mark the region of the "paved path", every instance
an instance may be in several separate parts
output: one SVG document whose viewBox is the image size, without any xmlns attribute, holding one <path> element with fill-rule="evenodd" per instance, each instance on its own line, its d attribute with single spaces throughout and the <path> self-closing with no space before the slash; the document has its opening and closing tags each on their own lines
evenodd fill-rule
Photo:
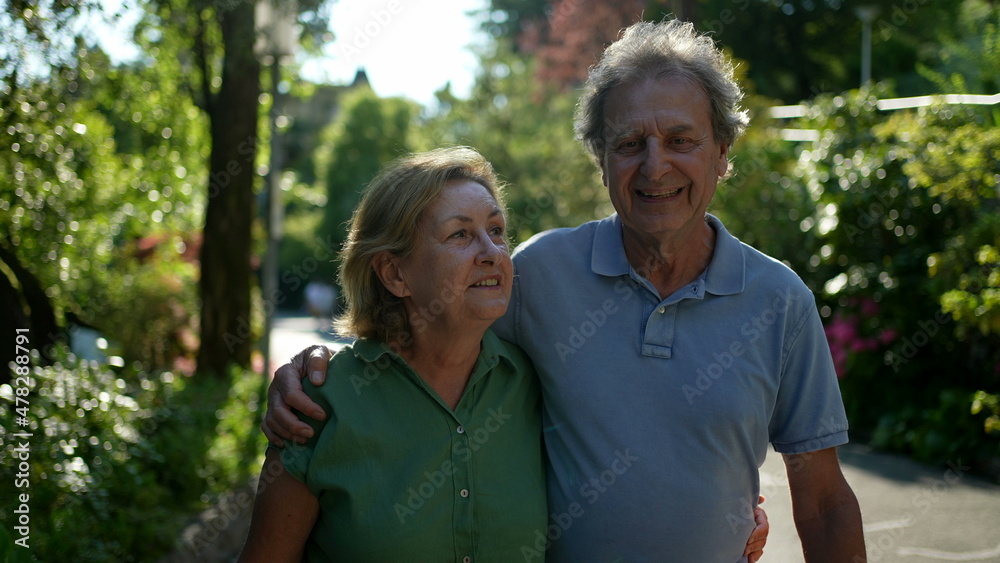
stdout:
<svg viewBox="0 0 1000 563">
<path fill-rule="evenodd" d="M 330 322 L 309 317 L 295 316 L 279 313 L 274 320 L 270 342 L 271 366 L 270 372 L 273 376 L 274 369 L 287 362 L 290 358 L 308 346 L 315 344 L 326 344 L 332 346 L 341 346 L 346 341 L 335 337 L 330 330 Z"/>
<path fill-rule="evenodd" d="M 175 551 L 160 559 L 157 563 L 186 563 L 192 561 L 203 563 L 233 563 L 241 550 L 249 527 L 252 505 L 247 501 L 254 496 L 255 486 L 235 491 L 216 506 L 204 511 L 183 531 L 180 543 Z M 291 357 L 309 345 L 323 343 L 333 346 L 339 346 L 344 342 L 333 337 L 329 330 L 329 322 L 325 323 L 313 318 L 279 313 L 275 319 L 270 341 L 271 365 L 270 374 Z"/>
<path fill-rule="evenodd" d="M 868 561 L 884 563 L 914 563 L 948 561 L 1000 562 L 1000 486 L 969 474 L 958 462 L 940 468 L 918 463 L 904 457 L 877 452 L 861 445 L 846 445 L 839 450 L 845 475 L 859 499 L 863 514 Z M 761 470 L 762 493 L 767 497 L 764 507 L 769 516 L 771 532 L 762 562 L 799 563 L 804 560 L 791 517 L 787 483 L 781 456 L 771 451 Z"/>
<path fill-rule="evenodd" d="M 858 497 L 862 508 L 869 561 L 881 563 L 923 563 L 949 561 L 1000 562 L 1000 485 L 969 475 L 958 459 L 947 467 L 933 467 L 898 456 L 876 452 L 858 444 L 842 447 L 840 454 L 845 474 Z M 781 456 L 771 451 L 761 471 L 761 491 L 768 499 L 764 505 L 769 515 L 771 532 L 762 562 L 803 563 L 801 550 L 791 517 L 789 496 Z M 279 365 L 308 345 L 318 343 L 339 343 L 313 318 L 279 316 L 276 320 L 271 340 L 273 367 Z"/>
</svg>

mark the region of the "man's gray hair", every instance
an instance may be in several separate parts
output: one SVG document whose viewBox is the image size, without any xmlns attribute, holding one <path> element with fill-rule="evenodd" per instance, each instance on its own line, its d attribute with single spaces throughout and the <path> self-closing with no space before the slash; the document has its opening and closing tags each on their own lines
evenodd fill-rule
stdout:
<svg viewBox="0 0 1000 563">
<path fill-rule="evenodd" d="M 619 85 L 640 82 L 647 79 L 670 75 L 687 77 L 703 88 L 711 104 L 711 119 L 715 141 L 731 146 L 750 122 L 747 112 L 738 106 L 744 94 L 734 78 L 732 64 L 709 36 L 697 33 L 691 23 L 671 19 L 659 23 L 639 22 L 626 28 L 619 39 L 608 47 L 597 64 L 591 68 L 574 117 L 574 126 L 577 137 L 600 166 L 605 152 L 605 108 L 609 92 Z"/>
</svg>

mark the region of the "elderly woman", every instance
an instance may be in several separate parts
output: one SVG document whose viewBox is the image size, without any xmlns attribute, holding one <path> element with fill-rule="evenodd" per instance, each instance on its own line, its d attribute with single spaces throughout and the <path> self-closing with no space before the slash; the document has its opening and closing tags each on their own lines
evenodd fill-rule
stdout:
<svg viewBox="0 0 1000 563">
<path fill-rule="evenodd" d="M 329 414 L 324 423 L 309 419 L 314 436 L 304 444 L 290 444 L 282 451 L 269 447 L 260 481 L 251 526 L 241 561 L 327 560 L 364 561 L 510 561 L 523 559 L 522 550 L 547 533 L 545 482 L 540 426 L 540 391 L 531 363 L 520 349 L 493 336 L 488 327 L 507 310 L 512 284 L 512 264 L 508 251 L 500 187 L 490 164 L 472 149 L 453 147 L 410 156 L 386 166 L 366 189 L 352 220 L 339 274 L 348 307 L 339 328 L 359 339 L 333 356 L 324 386 L 307 386 L 306 393 Z"/>
</svg>

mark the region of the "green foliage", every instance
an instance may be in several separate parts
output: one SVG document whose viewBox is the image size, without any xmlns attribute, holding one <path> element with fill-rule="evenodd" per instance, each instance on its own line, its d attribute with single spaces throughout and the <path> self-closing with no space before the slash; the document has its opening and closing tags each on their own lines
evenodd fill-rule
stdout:
<svg viewBox="0 0 1000 563">
<path fill-rule="evenodd" d="M 745 104 L 752 116 L 753 125 L 735 144 L 730 151 L 731 166 L 729 176 L 720 183 L 709 211 L 719 217 L 729 230 L 743 241 L 757 248 L 766 249 L 769 254 L 782 260 L 797 272 L 804 272 L 811 268 L 817 243 L 817 233 L 814 227 L 819 194 L 800 181 L 795 180 L 796 146 L 777 137 L 772 130 L 780 124 L 768 117 L 767 110 L 771 101 L 751 95 Z"/>
<path fill-rule="evenodd" d="M 81 2 L 67 2 L 59 0 L 42 0 L 34 1 L 16 0 L 4 3 L 4 9 L 0 11 L 0 27 L 3 31 L 4 41 L 0 51 L 0 78 L 4 84 L 20 86 L 32 81 L 40 70 L 43 74 L 46 64 L 55 70 L 69 67 L 74 56 L 74 38 L 64 31 L 80 13 L 83 6 Z"/>
<path fill-rule="evenodd" d="M 974 394 L 953 388 L 941 390 L 933 400 L 920 403 L 901 404 L 882 415 L 872 435 L 872 443 L 882 448 L 909 453 L 918 459 L 931 462 L 962 461 L 982 462 L 998 455 L 996 436 L 990 437 L 985 431 L 982 417 L 977 417 L 978 411 L 969 407 L 974 401 Z"/>
<path fill-rule="evenodd" d="M 883 86 L 835 96 L 820 96 L 806 106 L 806 116 L 794 124 L 818 132 L 819 142 L 800 145 L 792 167 L 781 151 L 771 150 L 751 132 L 744 147 L 764 147 L 762 160 L 778 173 L 767 179 L 798 198 L 806 192 L 815 203 L 814 211 L 788 225 L 745 222 L 750 231 L 765 252 L 783 258 L 788 249 L 779 239 L 759 233 L 778 230 L 793 235 L 795 222 L 804 233 L 794 239 L 804 246 L 790 253 L 794 263 L 808 255 L 805 267 L 796 269 L 817 293 L 853 429 L 878 445 L 937 462 L 961 458 L 983 464 L 1000 455 L 1000 440 L 990 429 L 988 408 L 973 406 L 977 390 L 989 397 L 1000 391 L 1000 332 L 996 328 L 998 310 L 996 282 L 1000 281 L 996 248 L 1000 247 L 1000 227 L 994 158 L 999 146 L 990 108 L 939 106 L 883 114 L 876 109 L 877 99 L 892 96 Z M 752 209 L 763 204 L 760 186 L 746 190 L 725 190 L 725 209 Z"/>
<path fill-rule="evenodd" d="M 279 267 L 281 272 L 280 281 L 282 290 L 280 307 L 293 308 L 301 306 L 304 301 L 303 289 L 311 279 L 316 278 L 329 283 L 333 282 L 334 259 L 339 248 L 322 239 L 320 226 L 324 215 L 320 208 L 313 211 L 303 210 L 291 215 L 286 219 L 280 254 Z"/>
<path fill-rule="evenodd" d="M 179 234 L 160 241 L 147 236 L 144 241 L 154 240 L 158 243 L 154 249 L 144 252 L 141 261 L 133 257 L 139 253 L 134 243 L 126 244 L 116 252 L 116 257 L 112 265 L 115 275 L 109 277 L 105 286 L 107 307 L 100 323 L 102 327 L 113 327 L 114 345 L 112 351 L 127 363 L 138 362 L 146 369 L 185 366 L 183 359 L 191 360 L 197 348 L 197 267 L 193 262 L 181 259 L 181 251 L 186 246 Z"/>
<path fill-rule="evenodd" d="M 203 205 L 193 186 L 204 180 L 204 166 L 198 155 L 207 144 L 196 110 L 168 87 L 169 81 L 145 67 L 129 71 L 111 68 L 104 53 L 80 49 L 76 68 L 64 70 L 49 80 L 21 88 L 6 85 L 0 100 L 0 113 L 9 133 L 0 137 L 0 229 L 5 232 L 16 258 L 38 278 L 58 314 L 72 312 L 104 332 L 105 336 L 126 346 L 129 357 L 167 367 L 173 355 L 151 354 L 153 348 L 185 349 L 172 330 L 160 330 L 161 322 L 150 319 L 158 305 L 136 315 L 136 303 L 174 302 L 171 309 L 177 318 L 192 316 L 196 303 L 190 292 L 194 279 L 187 248 L 198 244 L 190 234 Z M 158 241 L 168 241 L 171 251 L 157 251 L 155 259 L 141 262 L 141 255 L 150 252 Z M 133 286 L 138 276 L 146 285 Z M 184 282 L 170 287 L 171 280 Z"/>
<path fill-rule="evenodd" d="M 91 110 L 86 103 L 56 102 L 66 90 L 37 85 L 27 90 L 11 90 L 8 85 L 0 107 L 8 127 L 8 134 L 0 136 L 0 220 L 0 229 L 7 234 L 19 257 L 40 278 L 53 300 L 60 304 L 78 303 L 87 307 L 94 278 L 82 273 L 103 271 L 110 255 L 112 238 L 120 232 L 127 215 L 113 213 L 120 209 L 117 184 L 125 171 L 109 154 L 113 149 L 112 129 L 101 115 Z M 97 222 L 96 228 L 83 229 L 87 219 Z M 79 289 L 79 301 L 73 298 L 74 289 Z"/>
<path fill-rule="evenodd" d="M 492 36 L 513 42 L 527 29 L 536 26 L 538 22 L 544 20 L 552 8 L 547 0 L 491 0 L 487 9 L 490 17 L 483 22 L 483 28 Z"/>
<path fill-rule="evenodd" d="M 1000 90 L 1000 27 L 1000 11 L 995 4 L 986 0 L 963 0 L 957 13 L 956 34 L 942 39 L 936 63 L 921 64 L 916 67 L 918 71 L 943 91 L 958 93 L 993 94 Z"/>
<path fill-rule="evenodd" d="M 335 242 L 335 249 L 346 239 L 346 224 L 359 200 L 361 191 L 385 163 L 415 149 L 413 138 L 414 123 L 419 111 L 417 104 L 401 99 L 379 99 L 368 87 L 361 87 L 342 96 L 339 117 L 321 134 L 320 146 L 316 157 L 319 181 L 328 189 L 320 235 Z M 335 266 L 327 261 L 315 272 L 323 280 L 333 280 Z"/>
<path fill-rule="evenodd" d="M 977 391 L 973 397 L 971 412 L 974 416 L 984 412 L 987 416 L 983 424 L 986 433 L 990 435 L 1000 435 L 1000 394 L 990 394 L 983 391 Z"/>
<path fill-rule="evenodd" d="M 856 11 L 860 4 L 877 10 L 871 26 L 872 71 L 874 80 L 894 83 L 901 95 L 924 95 L 934 86 L 929 74 L 915 70 L 920 66 L 939 70 L 950 65 L 940 54 L 937 45 L 962 46 L 981 53 L 965 38 L 979 33 L 984 16 L 993 6 L 986 0 L 965 0 L 960 11 L 953 4 L 923 0 L 869 0 L 859 3 L 836 0 L 704 0 L 685 2 L 638 2 L 600 2 L 596 0 L 491 0 L 489 14 L 482 27 L 495 37 L 512 42 L 519 51 L 539 54 L 550 48 L 560 49 L 574 42 L 570 35 L 603 36 L 614 20 L 631 22 L 640 11 L 646 20 L 657 21 L 676 12 L 738 56 L 748 68 L 748 85 L 762 95 L 788 103 L 810 99 L 821 92 L 840 91 L 859 86 L 863 24 Z M 599 43 L 594 50 L 585 48 L 556 58 L 555 64 L 588 66 L 599 53 Z M 609 17 L 588 20 L 588 16 L 611 10 Z M 574 25 L 564 26 L 571 19 Z"/>
<path fill-rule="evenodd" d="M 1000 264 L 997 247 L 983 245 L 976 254 L 976 266 L 969 271 L 958 274 L 958 288 L 945 292 L 940 299 L 942 310 L 950 314 L 961 325 L 963 332 L 971 326 L 976 328 L 984 334 L 1000 334 Z"/>
<path fill-rule="evenodd" d="M 261 441 L 255 427 L 263 381 L 256 375 L 235 370 L 225 381 L 212 378 L 187 379 L 171 373 L 115 372 L 92 363 L 81 362 L 61 351 L 59 361 L 49 368 L 36 368 L 32 376 L 28 426 L 16 427 L 12 388 L 0 385 L 0 423 L 7 432 L 30 432 L 30 475 L 28 488 L 14 489 L 17 465 L 9 462 L 0 467 L 0 490 L 6 499 L 26 491 L 30 493 L 32 555 L 43 561 L 152 561 L 171 549 L 191 514 L 207 506 L 222 493 L 245 484 L 260 462 Z M 13 523 L 13 502 L 0 506 L 0 520 Z M 18 440 L 4 441 L 3 458 L 13 459 Z"/>
<path fill-rule="evenodd" d="M 929 253 L 925 261 L 941 306 L 956 322 L 959 336 L 965 337 L 969 328 L 977 328 L 983 334 L 1000 335 L 1000 309 L 997 302 L 997 285 L 1000 281 L 1000 263 L 994 250 L 1000 243 L 1000 219 L 997 214 L 1000 203 L 996 189 L 995 156 L 1000 149 L 1000 134 L 988 113 L 941 106 L 922 113 L 896 115 L 877 130 L 880 139 L 897 142 L 903 163 L 901 170 L 916 192 L 934 197 L 939 209 L 947 210 L 954 219 L 955 227 L 943 232 L 936 252 Z"/>
</svg>

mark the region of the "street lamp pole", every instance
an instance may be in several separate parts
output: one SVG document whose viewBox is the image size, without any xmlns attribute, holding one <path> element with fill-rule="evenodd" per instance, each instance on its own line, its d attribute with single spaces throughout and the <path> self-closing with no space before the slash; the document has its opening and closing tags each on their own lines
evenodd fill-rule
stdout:
<svg viewBox="0 0 1000 563">
<path fill-rule="evenodd" d="M 872 79 L 871 60 L 871 37 L 872 23 L 879 12 L 878 6 L 863 5 L 855 8 L 855 12 L 863 24 L 862 37 L 861 71 L 860 80 L 861 86 L 865 85 Z"/>
<path fill-rule="evenodd" d="M 278 292 L 278 267 L 280 244 L 283 233 L 283 222 L 284 210 L 282 202 L 280 181 L 283 158 L 279 124 L 282 109 L 280 88 L 281 78 L 281 58 L 293 56 L 298 41 L 296 25 L 297 6 L 295 1 L 259 0 L 256 5 L 257 43 L 254 50 L 263 63 L 269 63 L 271 84 L 271 105 L 269 113 L 270 157 L 265 193 L 265 218 L 267 242 L 262 268 L 262 295 L 264 302 L 265 320 L 261 346 L 264 363 L 264 377 L 270 376 L 270 342 Z"/>
</svg>

